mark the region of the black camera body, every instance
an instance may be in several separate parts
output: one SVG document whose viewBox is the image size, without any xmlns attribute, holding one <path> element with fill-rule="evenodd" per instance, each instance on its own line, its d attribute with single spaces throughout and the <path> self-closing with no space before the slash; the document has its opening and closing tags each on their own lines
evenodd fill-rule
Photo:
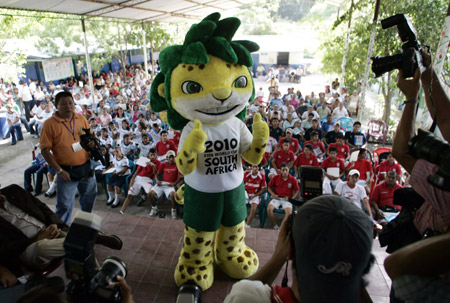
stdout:
<svg viewBox="0 0 450 303">
<path fill-rule="evenodd" d="M 94 250 L 94 246 L 100 227 L 101 221 L 101 217 L 97 215 L 80 211 L 78 212 L 71 225 L 64 242 L 65 255 L 64 259 L 65 269 L 67 277 L 70 281 L 67 288 L 67 294 L 71 298 L 71 302 L 77 303 L 96 302 L 108 302 L 117 303 L 121 302 L 122 296 L 120 288 L 108 286 L 110 282 L 116 282 L 116 276 L 119 275 L 125 278 L 127 274 L 127 269 L 124 263 L 118 257 L 107 257 L 99 269 L 97 268 Z"/>
<path fill-rule="evenodd" d="M 398 33 L 402 42 L 404 42 L 401 53 L 390 56 L 380 57 L 378 56 L 372 57 L 372 70 L 377 78 L 387 72 L 397 69 L 401 69 L 403 72 L 403 77 L 408 78 L 413 77 L 417 68 L 419 68 L 423 72 L 425 68 L 422 63 L 423 59 L 421 53 L 422 48 L 420 43 L 417 39 L 417 34 L 415 29 L 408 16 L 403 14 L 397 14 L 381 21 L 382 28 L 385 29 L 395 26 L 397 26 Z"/>
<path fill-rule="evenodd" d="M 91 133 L 89 128 L 85 129 L 86 128 L 83 128 L 84 134 L 80 135 L 80 143 L 83 148 L 84 149 L 88 152 L 90 153 L 92 159 L 96 161 L 101 161 L 101 162 L 106 168 L 109 164 L 106 161 L 106 160 L 100 148 L 100 144 L 98 139 L 94 136 Z"/>
<path fill-rule="evenodd" d="M 409 152 L 415 159 L 424 159 L 431 163 L 438 165 L 439 167 L 438 171 L 427 178 L 428 182 L 434 186 L 443 190 L 450 191 L 450 145 L 442 141 L 432 133 L 421 129 L 419 129 L 418 134 L 409 141 Z"/>
</svg>

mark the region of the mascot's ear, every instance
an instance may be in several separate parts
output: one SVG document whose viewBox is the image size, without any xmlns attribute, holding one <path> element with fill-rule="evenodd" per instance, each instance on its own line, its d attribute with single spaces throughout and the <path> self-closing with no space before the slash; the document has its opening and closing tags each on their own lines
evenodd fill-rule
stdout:
<svg viewBox="0 0 450 303">
<path fill-rule="evenodd" d="M 168 105 L 164 94 L 164 81 L 165 77 L 163 73 L 161 71 L 155 78 L 152 84 L 150 92 L 150 103 L 152 110 L 158 112 L 163 111 L 168 109 Z M 160 91 L 160 88 L 162 88 L 162 91 Z"/>
<path fill-rule="evenodd" d="M 162 96 L 160 97 L 165 98 L 164 93 L 164 83 L 160 83 L 162 84 L 159 84 L 157 89 L 158 91 L 159 96 Z"/>
</svg>

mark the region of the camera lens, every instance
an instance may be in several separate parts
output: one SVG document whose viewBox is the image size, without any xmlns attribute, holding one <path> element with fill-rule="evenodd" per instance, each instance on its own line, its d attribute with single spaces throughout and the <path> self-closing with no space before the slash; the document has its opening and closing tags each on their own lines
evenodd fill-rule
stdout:
<svg viewBox="0 0 450 303">
<path fill-rule="evenodd" d="M 105 280 L 106 286 L 110 282 L 115 281 L 116 276 L 120 275 L 121 276 L 125 278 L 127 275 L 127 269 L 125 263 L 120 259 L 116 257 L 107 257 L 103 263 L 100 269 L 100 271 L 103 275 Z"/>
<path fill-rule="evenodd" d="M 395 55 L 383 57 L 376 56 L 371 58 L 372 62 L 372 70 L 375 74 L 376 77 L 378 77 L 385 73 L 393 70 L 396 69 L 402 68 L 403 57 L 400 53 Z"/>
<path fill-rule="evenodd" d="M 416 158 L 426 159 L 430 162 L 435 164 L 439 164 L 442 157 L 450 153 L 450 149 L 449 145 L 438 139 L 431 133 L 420 129 L 419 128 L 418 135 L 411 139 L 409 143 L 409 150 L 412 155 Z"/>
</svg>

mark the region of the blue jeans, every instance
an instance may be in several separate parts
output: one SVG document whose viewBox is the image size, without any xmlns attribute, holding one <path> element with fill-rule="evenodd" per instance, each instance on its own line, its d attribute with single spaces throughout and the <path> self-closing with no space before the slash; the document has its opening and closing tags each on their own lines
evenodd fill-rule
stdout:
<svg viewBox="0 0 450 303">
<path fill-rule="evenodd" d="M 75 203 L 75 197 L 78 189 L 80 196 L 79 200 L 82 211 L 91 212 L 96 199 L 97 193 L 97 185 L 96 181 L 95 176 L 91 176 L 79 181 L 71 181 L 67 182 L 63 181 L 59 176 L 57 179 L 57 196 L 56 213 L 61 220 L 69 226 L 71 222 L 73 208 Z"/>
<path fill-rule="evenodd" d="M 10 124 L 9 131 L 11 135 L 12 140 L 12 144 L 16 144 L 16 132 L 17 134 L 17 140 L 23 140 L 23 136 L 21 128 L 21 126 L 20 122 L 18 122 L 14 124 Z"/>
<path fill-rule="evenodd" d="M 32 189 L 31 180 L 32 174 L 36 172 L 35 190 L 35 194 L 41 193 L 42 189 L 42 183 L 44 175 L 48 172 L 48 167 L 46 166 L 41 166 L 37 164 L 35 164 L 25 170 L 24 175 L 24 187 L 27 191 L 31 191 Z"/>
</svg>

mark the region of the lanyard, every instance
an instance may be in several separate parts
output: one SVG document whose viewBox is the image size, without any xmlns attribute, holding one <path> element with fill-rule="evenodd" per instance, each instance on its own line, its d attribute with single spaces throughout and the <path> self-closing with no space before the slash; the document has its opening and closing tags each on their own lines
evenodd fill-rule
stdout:
<svg viewBox="0 0 450 303">
<path fill-rule="evenodd" d="M 72 130 L 66 125 L 64 121 L 62 122 L 63 124 L 66 128 L 71 134 L 74 140 L 75 141 L 76 141 L 75 132 L 75 117 L 73 117 L 72 120 L 73 121 L 73 125 Z"/>
</svg>

